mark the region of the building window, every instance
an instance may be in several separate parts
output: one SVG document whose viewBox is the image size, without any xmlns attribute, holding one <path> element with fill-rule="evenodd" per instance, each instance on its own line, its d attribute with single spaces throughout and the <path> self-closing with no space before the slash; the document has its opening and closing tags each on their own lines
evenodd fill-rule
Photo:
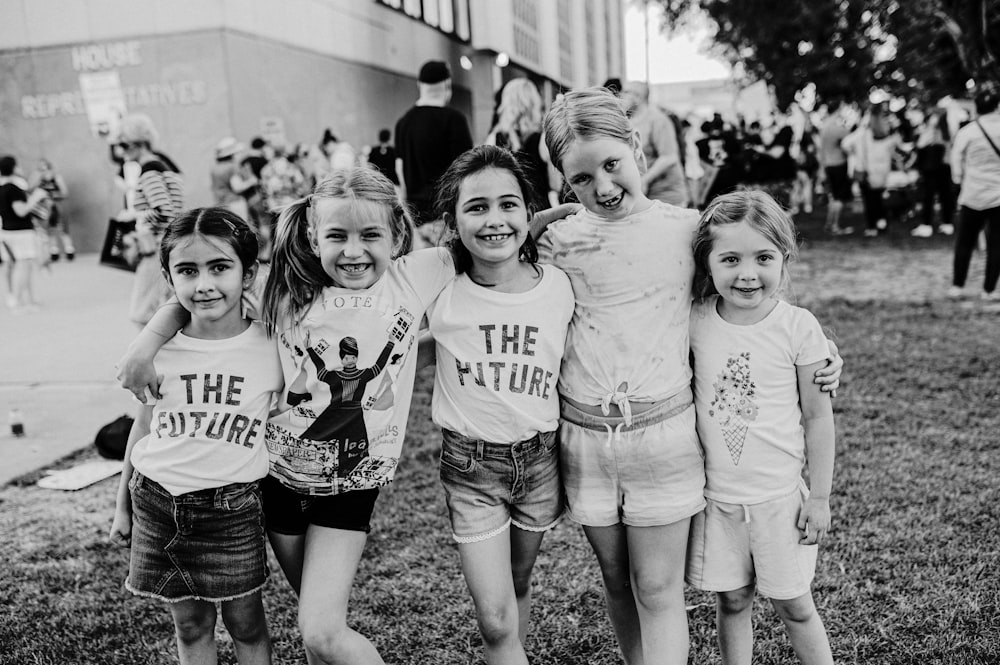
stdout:
<svg viewBox="0 0 1000 665">
<path fill-rule="evenodd" d="M 401 12 L 414 19 L 422 22 L 445 33 L 467 42 L 470 38 L 469 0 L 375 0 L 380 4 Z"/>
</svg>

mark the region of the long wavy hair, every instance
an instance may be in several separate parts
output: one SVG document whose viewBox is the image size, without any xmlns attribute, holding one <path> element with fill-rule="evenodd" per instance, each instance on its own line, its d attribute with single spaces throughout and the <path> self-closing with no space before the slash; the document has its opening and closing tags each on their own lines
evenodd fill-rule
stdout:
<svg viewBox="0 0 1000 665">
<path fill-rule="evenodd" d="M 452 253 L 457 274 L 466 273 L 471 269 L 473 260 L 469 251 L 462 242 L 457 230 L 456 214 L 462 183 L 471 176 L 488 169 L 492 169 L 509 172 L 515 179 L 520 189 L 529 217 L 532 213 L 533 189 L 523 169 L 513 154 L 505 149 L 489 145 L 480 145 L 465 152 L 455 159 L 439 180 L 435 195 L 435 214 L 437 218 L 446 216 L 448 234 L 445 244 Z M 532 236 L 528 233 L 519 250 L 519 259 L 534 264 L 538 259 L 537 247 Z"/>
<path fill-rule="evenodd" d="M 271 269 L 265 287 L 262 305 L 262 319 L 268 334 L 273 335 L 281 321 L 297 321 L 326 287 L 333 285 L 332 279 L 325 271 L 315 249 L 315 233 L 320 220 L 312 203 L 325 199 L 345 199 L 351 203 L 345 214 L 384 220 L 390 230 L 395 248 L 394 259 L 411 251 L 413 236 L 413 225 L 410 213 L 397 195 L 392 182 L 376 170 L 359 166 L 336 171 L 318 183 L 311 194 L 290 204 L 281 210 L 276 226 Z"/>
<path fill-rule="evenodd" d="M 517 152 L 527 137 L 540 131 L 542 118 L 542 100 L 535 84 L 526 78 L 516 78 L 508 82 L 502 90 L 497 123 L 493 129 L 494 133 L 504 133 L 507 137 L 512 151 Z"/>
</svg>

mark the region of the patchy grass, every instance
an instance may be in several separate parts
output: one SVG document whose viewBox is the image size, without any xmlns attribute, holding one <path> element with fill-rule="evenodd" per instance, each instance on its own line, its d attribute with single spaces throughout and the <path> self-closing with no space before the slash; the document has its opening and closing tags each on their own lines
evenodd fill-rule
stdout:
<svg viewBox="0 0 1000 665">
<path fill-rule="evenodd" d="M 1000 562 L 1000 500 L 997 479 L 1000 475 L 1000 393 L 996 311 L 924 298 L 921 302 L 858 302 L 817 295 L 806 281 L 798 290 L 812 295 L 810 307 L 840 343 L 848 364 L 842 391 L 835 403 L 839 447 L 833 501 L 834 529 L 821 551 L 814 594 L 828 629 L 837 662 L 892 665 L 983 664 L 1000 662 L 1000 585 L 996 571 Z M 170 616 L 158 603 L 133 597 L 122 588 L 128 553 L 107 543 L 117 478 L 71 494 L 35 488 L 35 474 L 0 491 L 0 664 L 176 663 Z M 383 494 L 353 595 L 350 623 L 372 638 L 387 663 L 482 663 L 481 643 L 450 533 L 436 466 L 438 436 L 429 420 L 431 374 L 419 376 L 407 445 L 396 483 Z M 546 537 L 535 574 L 532 634 L 527 645 L 533 664 L 602 664 L 621 662 L 605 615 L 598 568 L 578 526 L 565 522 Z M 278 663 L 303 663 L 297 634 L 294 597 L 272 559 L 273 577 L 264 594 Z M 689 590 L 692 663 L 719 663 L 711 595 Z M 755 606 L 755 663 L 796 663 L 779 620 L 765 602 Z M 220 629 L 221 662 L 235 662 L 230 642 Z M 906 263 L 899 257 L 887 263 L 874 256 L 864 266 Z M 881 285 L 895 274 L 872 275 L 867 280 Z M 941 242 L 936 260 L 947 264 L 947 251 Z M 807 246 L 802 259 L 817 263 Z M 863 241 L 847 239 L 842 251 Z M 821 253 L 835 250 L 819 239 Z M 899 251 L 882 242 L 880 252 Z"/>
</svg>

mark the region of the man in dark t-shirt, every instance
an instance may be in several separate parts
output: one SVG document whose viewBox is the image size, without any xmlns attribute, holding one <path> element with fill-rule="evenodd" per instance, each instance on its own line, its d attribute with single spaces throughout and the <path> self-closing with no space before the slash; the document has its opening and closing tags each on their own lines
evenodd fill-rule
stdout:
<svg viewBox="0 0 1000 665">
<path fill-rule="evenodd" d="M 473 146 L 470 130 L 465 116 L 460 112 L 447 106 L 452 94 L 450 69 L 445 62 L 432 60 L 427 62 L 421 67 L 418 78 L 419 97 L 415 105 L 400 118 L 395 127 L 396 151 L 396 169 L 405 199 L 415 211 L 417 226 L 434 220 L 432 211 L 434 187 L 437 180 L 456 157 Z"/>
</svg>

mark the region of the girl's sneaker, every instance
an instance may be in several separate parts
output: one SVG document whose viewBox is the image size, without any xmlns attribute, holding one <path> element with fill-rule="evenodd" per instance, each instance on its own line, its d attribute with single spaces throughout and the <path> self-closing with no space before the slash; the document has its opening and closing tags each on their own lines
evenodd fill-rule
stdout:
<svg viewBox="0 0 1000 665">
<path fill-rule="evenodd" d="M 949 236 L 954 234 L 954 226 L 951 224 L 942 224 L 938 226 L 937 231 L 940 234 Z"/>
<path fill-rule="evenodd" d="M 983 291 L 980 295 L 980 299 L 985 302 L 1000 302 L 1000 291 L 996 290 L 990 292 Z"/>
<path fill-rule="evenodd" d="M 956 286 L 954 285 L 948 288 L 947 297 L 952 300 L 961 300 L 964 296 L 964 292 L 962 287 Z"/>
<path fill-rule="evenodd" d="M 911 236 L 916 237 L 923 238 L 927 238 L 932 237 L 934 231 L 932 226 L 925 224 L 921 224 L 914 228 L 911 232 Z"/>
</svg>

